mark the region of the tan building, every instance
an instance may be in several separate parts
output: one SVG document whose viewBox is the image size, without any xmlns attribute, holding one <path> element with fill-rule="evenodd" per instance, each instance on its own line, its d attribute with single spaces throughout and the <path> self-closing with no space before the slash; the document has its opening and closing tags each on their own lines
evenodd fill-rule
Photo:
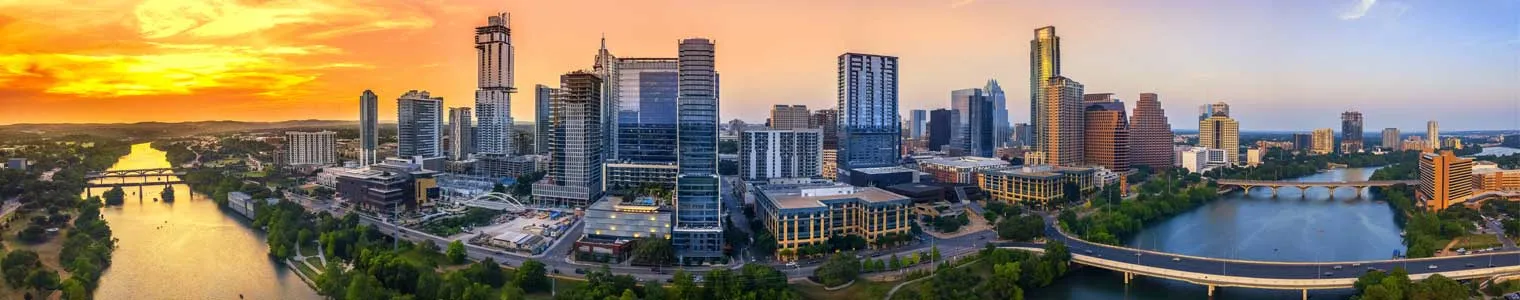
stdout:
<svg viewBox="0 0 1520 300">
<path fill-rule="evenodd" d="M 1311 151 L 1316 154 L 1325 155 L 1335 152 L 1334 145 L 1334 136 L 1333 129 L 1329 128 L 1321 128 L 1313 131 Z"/>
<path fill-rule="evenodd" d="M 1066 77 L 1056 76 L 1048 78 L 1042 87 L 1040 110 L 1036 114 L 1036 149 L 1046 155 L 1045 163 L 1062 166 L 1078 166 L 1084 164 L 1085 142 L 1083 135 L 1085 125 L 1083 120 L 1085 116 L 1082 105 L 1083 96 L 1083 85 Z"/>
<path fill-rule="evenodd" d="M 1084 96 L 1084 121 L 1085 125 L 1084 134 L 1084 160 L 1086 164 L 1100 166 L 1116 172 L 1124 172 L 1130 169 L 1130 129 L 1123 102 L 1118 99 L 1114 99 L 1111 94 L 1089 94 Z"/>
<path fill-rule="evenodd" d="M 1473 171 L 1474 181 L 1474 189 L 1480 191 L 1486 192 L 1491 191 L 1500 191 L 1509 192 L 1520 191 L 1520 170 L 1509 170 L 1492 168 L 1486 169 L 1478 169 Z"/>
<path fill-rule="evenodd" d="M 1459 158 L 1450 151 L 1442 151 L 1438 153 L 1421 153 L 1418 172 L 1420 182 L 1417 192 L 1417 198 L 1428 210 L 1437 211 L 1461 202 L 1472 196 L 1474 178 L 1472 174 L 1473 160 L 1469 158 Z"/>
<path fill-rule="evenodd" d="M 1228 115 L 1228 105 L 1223 102 L 1213 104 L 1214 112 L 1209 117 L 1200 121 L 1199 126 L 1199 147 L 1225 150 L 1228 161 L 1239 162 L 1239 123 Z"/>
<path fill-rule="evenodd" d="M 1429 143 L 1425 141 L 1421 136 L 1416 135 L 1409 137 L 1402 142 L 1402 149 L 1407 150 L 1420 150 L 1425 149 L 1429 147 Z"/>
<path fill-rule="evenodd" d="M 822 177 L 829 179 L 836 179 L 837 175 L 837 150 L 825 148 L 822 152 L 822 161 L 820 171 Z"/>
<path fill-rule="evenodd" d="M 934 177 L 936 182 L 944 183 L 975 184 L 976 172 L 991 170 L 1010 167 L 1009 163 L 1000 159 L 968 156 L 963 157 L 931 159 L 918 162 L 920 171 L 927 173 Z"/>
<path fill-rule="evenodd" d="M 994 200 L 1011 204 L 1026 203 L 1037 206 L 1047 206 L 1053 202 L 1058 203 L 1065 201 L 1064 185 L 1068 182 L 1076 183 L 1084 195 L 1098 188 L 1097 169 L 1050 166 L 1025 166 L 1027 167 L 997 170 L 982 172 L 977 178 L 978 186 Z"/>
<path fill-rule="evenodd" d="M 1442 144 L 1443 145 L 1443 149 L 1447 149 L 1462 150 L 1463 148 L 1462 142 L 1460 138 L 1454 137 L 1446 138 Z"/>
<path fill-rule="evenodd" d="M 811 115 L 808 109 L 805 105 L 775 105 L 770 113 L 770 128 L 778 130 L 798 130 L 810 128 Z"/>
<path fill-rule="evenodd" d="M 857 187 L 835 182 L 824 183 L 792 184 L 773 184 L 760 187 L 756 194 L 756 213 L 766 228 L 771 231 L 776 239 L 779 259 L 794 259 L 795 254 L 800 247 L 824 243 L 832 236 L 858 235 L 874 245 L 876 240 L 889 234 L 908 234 L 913 216 L 911 198 L 872 187 Z"/>
<path fill-rule="evenodd" d="M 1175 158 L 1172 152 L 1172 144 L 1173 134 L 1164 112 L 1155 93 L 1141 93 L 1130 118 L 1131 131 L 1130 142 L 1130 165 L 1135 166 L 1142 165 L 1149 166 L 1154 169 L 1161 169 L 1173 167 Z"/>
<path fill-rule="evenodd" d="M 1246 153 L 1246 165 L 1253 167 L 1258 166 L 1262 163 L 1265 152 L 1265 148 L 1249 148 Z"/>
</svg>

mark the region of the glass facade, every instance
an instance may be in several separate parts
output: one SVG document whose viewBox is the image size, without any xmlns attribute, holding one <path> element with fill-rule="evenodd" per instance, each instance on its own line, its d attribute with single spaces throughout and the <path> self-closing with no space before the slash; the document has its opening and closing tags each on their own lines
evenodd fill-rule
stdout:
<svg viewBox="0 0 1520 300">
<path fill-rule="evenodd" d="M 699 38 L 681 40 L 679 45 L 678 78 L 678 153 L 677 204 L 673 243 L 683 263 L 694 263 L 709 259 L 717 259 L 722 257 L 723 234 L 720 191 L 720 181 L 717 173 L 718 109 L 718 75 L 715 69 L 715 46 L 710 40 Z"/>
<path fill-rule="evenodd" d="M 677 100 L 679 93 L 679 75 L 676 68 L 678 60 L 666 59 L 625 58 L 619 60 L 619 81 L 617 93 L 619 101 L 617 113 L 617 159 L 621 161 L 640 163 L 672 163 L 677 161 Z"/>
<path fill-rule="evenodd" d="M 897 71 L 898 57 L 851 53 L 847 53 L 838 57 L 838 106 L 839 112 L 838 125 L 839 147 L 837 155 L 837 170 L 840 178 L 848 177 L 848 169 L 892 166 L 899 165 L 901 149 L 901 127 L 899 123 Z"/>
</svg>

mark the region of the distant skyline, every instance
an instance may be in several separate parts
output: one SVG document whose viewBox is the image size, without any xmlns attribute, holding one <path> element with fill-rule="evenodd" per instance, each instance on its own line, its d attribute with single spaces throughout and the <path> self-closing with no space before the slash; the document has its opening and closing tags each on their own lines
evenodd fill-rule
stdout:
<svg viewBox="0 0 1520 300">
<path fill-rule="evenodd" d="M 773 104 L 801 104 L 815 110 L 834 106 L 837 56 L 846 52 L 892 55 L 900 58 L 900 110 L 948 108 L 951 90 L 981 87 L 988 80 L 1027 82 L 1029 42 L 1036 27 L 1056 26 L 1062 39 L 1062 74 L 1085 84 L 1087 93 L 1113 93 L 1132 107 L 1140 92 L 1157 92 L 1175 130 L 1194 130 L 1198 104 L 1228 102 L 1243 131 L 1299 131 L 1338 126 L 1342 110 L 1362 111 L 1368 129 L 1399 128 L 1404 132 L 1420 132 L 1427 120 L 1439 120 L 1444 131 L 1520 128 L 1520 17 L 1518 0 L 1422 1 L 1362 0 L 1216 1 L 1194 0 L 1140 1 L 846 0 L 817 3 L 797 0 L 757 1 L 448 1 L 442 0 L 312 1 L 150 0 L 88 3 L 0 0 L 0 124 L 226 120 L 359 119 L 358 95 L 367 88 L 377 93 L 381 121 L 395 122 L 395 99 L 408 90 L 427 90 L 444 98 L 446 107 L 473 107 L 476 79 L 472 30 L 500 11 L 508 13 L 518 60 L 511 115 L 520 122 L 534 119 L 532 85 L 557 86 L 561 73 L 591 68 L 603 33 L 610 51 L 621 57 L 674 57 L 678 39 L 701 36 L 716 41 L 722 83 L 720 119 L 761 123 Z M 1028 98 L 1008 97 L 1010 122 L 1028 122 Z M 1004 85 L 1007 95 L 1028 95 L 1024 84 Z"/>
</svg>

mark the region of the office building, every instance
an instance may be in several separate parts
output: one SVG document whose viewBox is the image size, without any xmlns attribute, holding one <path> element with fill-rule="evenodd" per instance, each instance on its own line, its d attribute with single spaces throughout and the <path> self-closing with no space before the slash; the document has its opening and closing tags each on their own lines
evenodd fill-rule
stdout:
<svg viewBox="0 0 1520 300">
<path fill-rule="evenodd" d="M 1266 149 L 1260 148 L 1248 148 L 1246 154 L 1246 165 L 1248 166 L 1255 167 L 1261 165 L 1263 161 L 1263 157 Z"/>
<path fill-rule="evenodd" d="M 619 59 L 612 54 L 606 45 L 605 34 L 601 40 L 601 45 L 597 53 L 593 66 L 593 72 L 602 79 L 601 90 L 603 91 L 600 108 L 600 130 L 602 134 L 602 160 L 607 161 L 618 161 L 619 133 L 619 111 L 622 106 L 620 96 L 622 88 L 622 84 Z"/>
<path fill-rule="evenodd" d="M 549 170 L 548 165 L 550 161 L 549 157 L 545 155 L 520 155 L 514 156 L 491 154 L 483 154 L 476 157 L 476 161 L 474 169 L 476 175 L 493 179 L 510 178 L 514 178 L 544 170 Z"/>
<path fill-rule="evenodd" d="M 964 156 L 949 158 L 938 158 L 920 161 L 918 163 L 919 170 L 928 174 L 934 178 L 936 182 L 942 183 L 965 184 L 976 184 L 975 179 L 978 172 L 1010 167 L 1009 163 L 1001 159 L 985 157 Z"/>
<path fill-rule="evenodd" d="M 947 109 L 937 109 L 930 112 L 930 120 L 926 126 L 928 131 L 928 138 L 927 148 L 931 151 L 945 151 L 944 146 L 949 145 L 954 131 L 953 129 L 958 118 L 955 111 Z"/>
<path fill-rule="evenodd" d="M 1315 154 L 1325 155 L 1335 152 L 1334 143 L 1334 134 L 1332 128 L 1321 128 L 1313 131 L 1313 138 L 1311 146 L 1311 152 Z"/>
<path fill-rule="evenodd" d="M 910 137 L 914 139 L 924 139 L 927 128 L 927 123 L 929 120 L 928 111 L 922 109 L 910 110 L 910 116 L 908 126 L 910 133 Z"/>
<path fill-rule="evenodd" d="M 1490 168 L 1479 168 L 1475 167 L 1473 171 L 1474 181 L 1474 190 L 1484 192 L 1520 192 L 1520 170 L 1499 169 L 1496 165 Z"/>
<path fill-rule="evenodd" d="M 1342 125 L 1341 148 L 1342 153 L 1355 153 L 1360 152 L 1364 148 L 1363 131 L 1363 117 L 1361 113 L 1356 111 L 1346 111 L 1341 114 Z"/>
<path fill-rule="evenodd" d="M 1101 166 L 1116 172 L 1124 172 L 1130 169 L 1130 128 L 1124 102 L 1119 99 L 1114 98 L 1112 94 L 1105 93 L 1084 95 L 1084 161 L 1089 165 Z"/>
<path fill-rule="evenodd" d="M 610 106 L 614 118 L 604 118 L 617 123 L 602 127 L 614 133 L 606 142 L 611 143 L 609 161 L 662 164 L 673 163 L 677 160 L 677 97 L 679 93 L 678 70 L 678 60 L 673 58 L 616 58 L 606 62 L 612 68 L 602 67 L 618 82 L 606 84 L 610 93 L 606 98 L 613 102 L 603 106 Z M 606 51 L 604 46 L 604 57 L 612 57 Z"/>
<path fill-rule="evenodd" d="M 1381 144 L 1384 149 L 1391 151 L 1400 151 L 1404 150 L 1401 140 L 1399 129 L 1395 128 L 1386 128 L 1382 130 L 1381 139 Z"/>
<path fill-rule="evenodd" d="M 853 53 L 846 53 L 838 56 L 838 94 L 837 107 L 843 116 L 837 119 L 839 140 L 837 158 L 837 167 L 841 178 L 847 178 L 849 169 L 894 166 L 900 163 L 900 149 L 901 129 L 898 123 L 898 57 Z"/>
<path fill-rule="evenodd" d="M 1212 115 L 1199 122 L 1199 147 L 1225 150 L 1229 162 L 1238 162 L 1239 144 L 1239 123 L 1229 115 L 1228 105 L 1223 102 L 1212 104 L 1213 109 Z"/>
<path fill-rule="evenodd" d="M 1405 139 L 1402 143 L 1403 149 L 1408 150 L 1414 150 L 1419 151 L 1423 149 L 1428 149 L 1429 143 L 1425 141 L 1422 136 L 1417 135 L 1413 135 Z"/>
<path fill-rule="evenodd" d="M 1441 141 L 1439 135 L 1438 125 L 1437 121 L 1432 120 L 1427 122 L 1426 141 L 1429 145 L 1426 148 L 1433 150 L 1441 148 Z"/>
<path fill-rule="evenodd" d="M 1227 167 L 1236 163 L 1226 150 L 1222 149 L 1213 149 L 1201 147 L 1183 147 L 1178 150 L 1177 155 L 1178 166 L 1192 173 L 1196 173 L 1205 172 L 1211 169 L 1222 167 Z"/>
<path fill-rule="evenodd" d="M 487 25 L 475 28 L 475 44 L 478 70 L 474 112 L 478 118 L 477 138 L 471 141 L 477 144 L 479 153 L 504 154 L 512 154 L 513 121 L 510 114 L 511 96 L 516 90 L 514 83 L 514 49 L 511 39 L 509 17 L 505 12 L 488 17 Z M 459 155 L 451 152 L 454 157 Z"/>
<path fill-rule="evenodd" d="M 820 130 L 812 129 L 800 130 L 759 130 L 743 132 L 739 145 L 739 176 L 745 180 L 765 180 L 775 178 L 803 178 L 814 177 L 820 172 L 822 165 L 822 134 Z"/>
<path fill-rule="evenodd" d="M 675 163 L 636 163 L 614 162 L 605 164 L 605 170 L 606 190 L 610 192 L 621 192 L 631 189 L 654 186 L 675 191 L 679 168 Z"/>
<path fill-rule="evenodd" d="M 670 199 L 663 199 L 653 196 L 640 196 L 636 197 L 607 195 L 601 200 L 592 205 L 586 210 L 584 234 L 590 236 L 598 236 L 616 238 L 634 238 L 653 237 L 667 239 L 671 238 L 671 231 L 672 219 L 674 209 L 670 205 Z"/>
<path fill-rule="evenodd" d="M 964 151 L 969 155 L 984 157 L 992 157 L 996 147 L 995 130 L 995 115 L 994 106 L 988 94 L 983 89 L 964 89 L 951 91 L 951 109 L 957 113 L 957 126 L 952 127 L 953 132 L 951 138 L 950 144 Z"/>
<path fill-rule="evenodd" d="M 471 108 L 467 107 L 455 107 L 449 109 L 449 141 L 448 154 L 450 160 L 461 161 L 469 158 L 474 152 L 474 143 L 472 135 L 474 129 L 471 124 Z"/>
<path fill-rule="evenodd" d="M 835 183 L 809 183 L 795 185 L 783 184 L 770 184 L 758 188 L 756 200 L 756 216 L 775 237 L 778 253 L 790 253 L 794 255 L 781 255 L 779 259 L 794 259 L 802 247 L 825 244 L 829 238 L 853 235 L 863 238 L 873 246 L 878 239 L 891 235 L 909 234 L 912 219 L 911 198 L 873 187 L 858 187 Z"/>
<path fill-rule="evenodd" d="M 1312 133 L 1294 133 L 1292 139 L 1293 146 L 1293 150 L 1308 152 L 1314 150 L 1313 145 L 1314 141 Z"/>
<path fill-rule="evenodd" d="M 336 174 L 336 195 L 359 210 L 384 215 L 389 215 L 427 204 L 441 195 L 435 179 L 437 172 L 425 170 L 419 165 L 410 163 L 401 159 L 387 159 L 386 161 L 374 164 L 365 169 Z"/>
<path fill-rule="evenodd" d="M 442 144 L 443 99 L 439 97 L 433 97 L 426 91 L 410 90 L 398 98 L 398 156 L 406 158 L 415 157 L 438 157 L 443 156 Z"/>
<path fill-rule="evenodd" d="M 1015 146 L 1026 147 L 1033 145 L 1033 128 L 1027 123 L 1016 123 L 1013 127 L 1014 140 L 1016 144 Z"/>
<path fill-rule="evenodd" d="M 359 160 L 358 164 L 362 167 L 379 162 L 376 153 L 378 145 L 378 96 L 370 90 L 366 90 L 361 94 L 360 101 L 360 122 L 359 139 L 360 143 Z"/>
<path fill-rule="evenodd" d="M 770 112 L 770 128 L 776 130 L 787 130 L 806 129 L 811 128 L 811 115 L 808 109 L 805 105 L 775 105 Z"/>
<path fill-rule="evenodd" d="M 1008 204 L 1019 204 L 1023 203 L 1038 207 L 1049 207 L 1050 204 L 1067 202 L 1064 185 L 1069 182 L 1077 185 L 1081 193 L 1086 194 L 1096 190 L 1098 183 L 1096 169 L 1045 165 L 1031 166 L 1027 165 L 1023 167 L 995 170 L 983 172 L 977 178 L 977 185 L 994 201 L 1001 201 Z"/>
<path fill-rule="evenodd" d="M 1141 93 L 1131 116 L 1129 116 L 1131 129 L 1130 136 L 1130 160 L 1131 166 L 1148 166 L 1153 169 L 1162 169 L 1172 167 L 1175 158 L 1172 151 L 1172 144 L 1173 133 L 1164 111 L 1156 93 Z"/>
<path fill-rule="evenodd" d="M 1447 137 L 1442 144 L 1443 148 L 1444 149 L 1463 150 L 1463 145 L 1461 139 L 1457 137 Z"/>
<path fill-rule="evenodd" d="M 336 152 L 336 145 L 335 132 L 330 131 L 308 132 L 287 131 L 285 134 L 286 138 L 285 150 L 286 158 L 286 164 L 291 165 L 334 165 L 338 163 Z"/>
<path fill-rule="evenodd" d="M 541 204 L 583 207 L 600 197 L 603 191 L 601 121 L 602 82 L 598 75 L 581 71 L 561 75 L 561 87 L 554 95 L 551 111 L 551 131 L 549 155 L 551 161 L 545 177 L 533 185 L 533 195 Z"/>
<path fill-rule="evenodd" d="M 1421 154 L 1418 169 L 1420 183 L 1416 191 L 1417 200 L 1430 211 L 1438 211 L 1466 200 L 1473 195 L 1473 160 L 1469 158 L 1460 158 L 1448 150 L 1437 153 L 1426 152 Z"/>
<path fill-rule="evenodd" d="M 825 149 L 837 150 L 839 137 L 838 132 L 839 124 L 838 120 L 839 116 L 837 109 L 826 109 L 813 112 L 810 124 L 810 128 L 817 128 L 821 129 L 824 136 L 824 140 L 823 145 Z"/>
<path fill-rule="evenodd" d="M 690 263 L 721 258 L 723 242 L 722 202 L 720 198 L 720 182 L 717 169 L 718 109 L 720 102 L 718 98 L 719 80 L 715 67 L 715 44 L 703 37 L 680 40 L 678 55 L 679 80 L 678 117 L 680 129 L 678 134 L 679 152 L 679 173 L 677 181 L 677 210 L 673 243 L 682 262 Z"/>
<path fill-rule="evenodd" d="M 542 84 L 535 85 L 536 120 L 535 121 L 534 154 L 541 154 L 548 153 L 552 129 L 551 107 L 553 95 L 557 90 Z"/>
<path fill-rule="evenodd" d="M 837 167 L 837 150 L 825 148 L 822 152 L 822 160 L 820 172 L 822 178 L 830 179 L 831 180 L 836 179 L 838 174 Z"/>
<path fill-rule="evenodd" d="M 995 79 L 989 79 L 984 89 L 987 95 L 988 100 L 992 102 L 993 119 L 992 134 L 994 140 L 994 144 L 992 148 L 1012 147 L 1012 127 L 1009 120 L 1008 115 L 1006 94 Z"/>
<path fill-rule="evenodd" d="M 1043 98 L 1037 106 L 1039 110 L 1034 126 L 1036 140 L 1035 145 L 1036 152 L 1045 154 L 1044 163 L 1061 166 L 1079 166 L 1084 164 L 1085 142 L 1083 135 L 1085 114 L 1083 110 L 1083 85 L 1065 77 L 1051 77 L 1041 86 L 1044 90 L 1039 93 Z"/>
<path fill-rule="evenodd" d="M 1034 38 L 1030 42 L 1030 81 L 1029 88 L 1031 108 L 1030 124 L 1033 128 L 1032 146 L 1039 152 L 1048 152 L 1042 144 L 1047 142 L 1046 129 L 1050 128 L 1048 117 L 1056 117 L 1049 112 L 1059 111 L 1059 107 L 1051 107 L 1050 97 L 1043 95 L 1049 90 L 1043 86 L 1051 82 L 1050 78 L 1061 76 L 1060 67 L 1060 58 L 1059 39 L 1053 26 L 1047 26 L 1034 30 Z M 1081 155 L 1079 151 L 1072 155 Z M 1081 91 L 1075 93 L 1080 96 Z M 1063 83 L 1070 81 L 1066 79 Z"/>
</svg>

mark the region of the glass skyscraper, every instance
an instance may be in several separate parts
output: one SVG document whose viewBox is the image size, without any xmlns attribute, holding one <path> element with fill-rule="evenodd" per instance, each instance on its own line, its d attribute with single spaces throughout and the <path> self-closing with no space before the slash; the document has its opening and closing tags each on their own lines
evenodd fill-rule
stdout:
<svg viewBox="0 0 1520 300">
<path fill-rule="evenodd" d="M 722 258 L 723 239 L 722 206 L 719 176 L 717 172 L 718 110 L 718 95 L 719 81 L 715 66 L 715 44 L 705 38 L 692 38 L 680 41 L 678 55 L 678 161 L 676 220 L 673 230 L 673 244 L 682 263 L 691 263 Z"/>
<path fill-rule="evenodd" d="M 617 60 L 617 78 L 620 82 L 615 92 L 619 103 L 616 113 L 616 154 L 617 160 L 635 163 L 675 163 L 677 159 L 677 101 L 679 90 L 678 60 L 667 58 L 622 58 Z"/>
<path fill-rule="evenodd" d="M 398 156 L 405 158 L 411 158 L 417 156 L 430 158 L 443 156 L 441 143 L 442 135 L 443 101 L 442 97 L 431 97 L 430 93 L 426 91 L 410 90 L 397 99 L 398 119 Z"/>
<path fill-rule="evenodd" d="M 838 93 L 837 106 L 839 111 L 838 132 L 837 174 L 841 181 L 846 181 L 850 169 L 895 166 L 900 163 L 901 143 L 901 127 L 898 121 L 898 57 L 853 53 L 846 53 L 838 56 Z"/>
<path fill-rule="evenodd" d="M 361 145 L 359 163 L 360 166 L 367 166 L 378 162 L 376 151 L 378 139 L 378 97 L 370 90 L 366 90 L 361 94 L 360 101 L 360 141 Z"/>
<path fill-rule="evenodd" d="M 512 119 L 510 114 L 511 94 L 516 92 L 513 82 L 514 50 L 511 40 L 508 15 L 502 13 L 488 18 L 488 26 L 476 27 L 475 38 L 478 66 L 478 87 L 476 94 L 474 111 L 478 120 L 478 135 L 475 140 L 479 153 L 502 154 L 511 154 Z"/>
<path fill-rule="evenodd" d="M 1047 103 L 1043 94 L 1045 90 L 1042 86 L 1047 83 L 1048 78 L 1060 76 L 1060 60 L 1059 39 L 1053 26 L 1047 26 L 1034 30 L 1035 38 L 1030 41 L 1030 83 L 1031 115 L 1030 124 L 1033 128 L 1033 137 L 1030 141 L 1037 147 L 1048 139 L 1046 135 L 1050 132 L 1048 123 L 1050 115 L 1044 113 L 1051 110 L 1043 106 Z"/>
</svg>

